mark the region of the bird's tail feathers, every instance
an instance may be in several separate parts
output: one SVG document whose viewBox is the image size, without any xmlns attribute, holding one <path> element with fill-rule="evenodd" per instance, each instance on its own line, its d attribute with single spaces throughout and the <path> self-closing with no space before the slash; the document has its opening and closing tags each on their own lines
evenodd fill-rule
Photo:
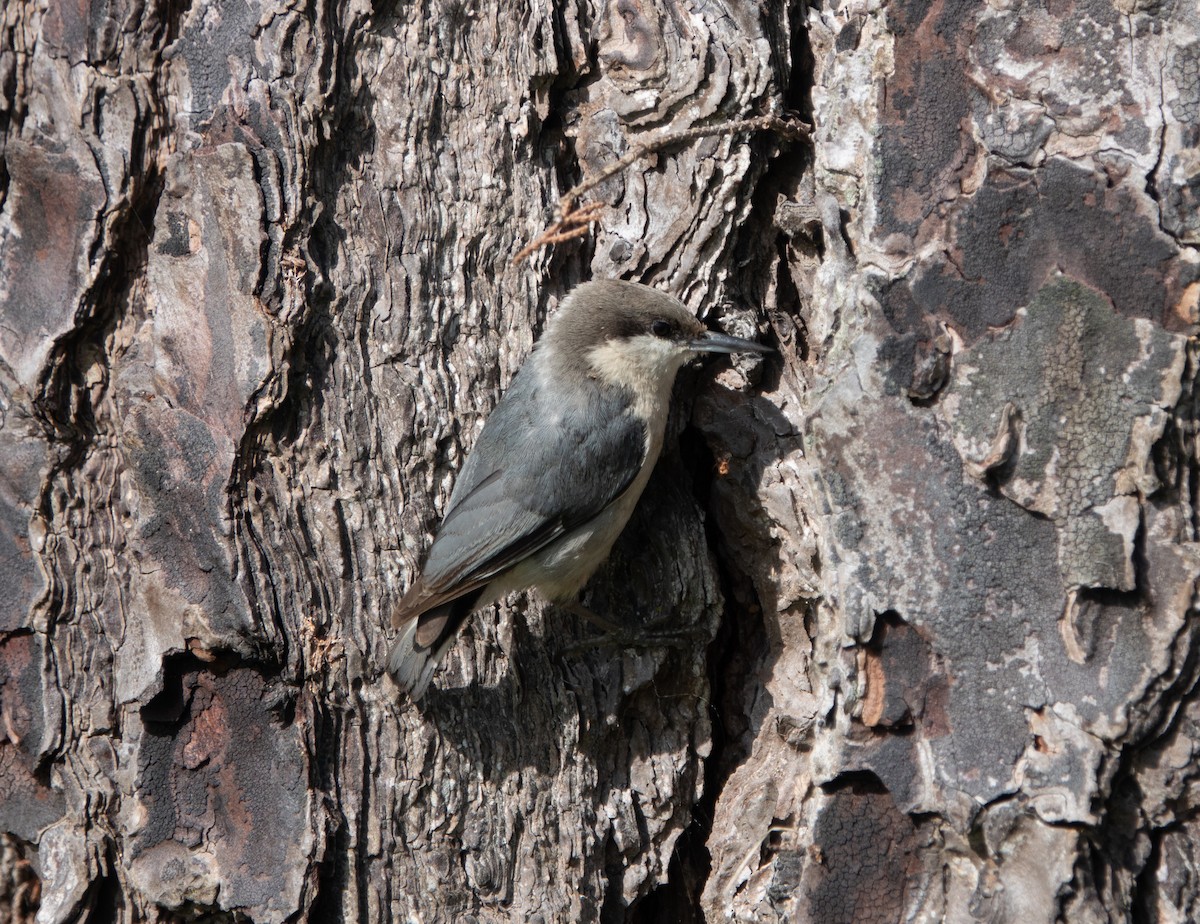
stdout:
<svg viewBox="0 0 1200 924">
<path fill-rule="evenodd" d="M 460 620 L 447 631 L 443 630 L 426 646 L 418 636 L 419 630 L 425 627 L 427 636 L 430 621 L 439 621 L 445 625 L 447 615 L 453 616 L 452 612 L 444 613 L 440 610 L 452 611 L 453 604 L 449 603 L 407 621 L 391 650 L 388 661 L 388 672 L 396 683 L 414 702 L 422 698 L 443 656 L 455 641 Z"/>
<path fill-rule="evenodd" d="M 421 648 L 415 644 L 417 621 L 414 619 L 407 624 L 391 649 L 388 661 L 388 671 L 397 685 L 414 701 L 419 700 L 424 694 L 437 667 L 437 659 L 431 649 Z"/>
</svg>

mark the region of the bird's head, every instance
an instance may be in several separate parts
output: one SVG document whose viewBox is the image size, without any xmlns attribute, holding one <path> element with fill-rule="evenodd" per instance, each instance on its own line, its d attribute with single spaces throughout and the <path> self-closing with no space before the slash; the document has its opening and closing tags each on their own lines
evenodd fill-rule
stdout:
<svg viewBox="0 0 1200 924">
<path fill-rule="evenodd" d="M 633 387 L 643 383 L 669 386 L 680 367 L 689 359 L 701 353 L 771 352 L 769 347 L 747 340 L 709 331 L 678 299 L 641 284 L 614 280 L 598 280 L 580 285 L 570 293 L 549 325 L 544 341 L 564 361 L 591 375 Z"/>
</svg>

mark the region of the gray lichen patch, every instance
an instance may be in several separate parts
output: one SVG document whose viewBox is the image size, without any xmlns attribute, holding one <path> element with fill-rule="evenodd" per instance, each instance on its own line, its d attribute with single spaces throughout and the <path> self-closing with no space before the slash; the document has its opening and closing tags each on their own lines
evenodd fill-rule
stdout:
<svg viewBox="0 0 1200 924">
<path fill-rule="evenodd" d="M 1013 789 L 1010 773 L 1028 738 L 1026 711 L 1046 702 L 1046 663 L 1062 659 L 1056 625 L 1064 590 L 1054 562 L 1056 543 L 1054 525 L 989 492 L 969 477 L 943 426 L 902 397 L 888 398 L 862 390 L 860 377 L 845 376 L 810 422 L 810 450 L 831 514 L 824 526 L 826 571 L 836 573 L 836 606 L 848 637 L 864 643 L 876 631 L 878 614 L 890 612 L 918 631 L 924 643 L 907 653 L 895 648 L 883 668 L 892 680 L 919 675 L 930 658 L 938 658 L 944 678 L 936 690 L 911 691 L 904 699 L 926 702 L 910 733 L 928 740 L 926 759 L 909 758 L 921 778 L 902 797 L 906 804 L 930 807 L 964 793 L 979 801 L 994 798 Z M 834 742 L 828 766 L 878 767 L 871 752 L 847 759 L 843 742 Z M 855 681 L 868 700 L 874 696 L 869 673 Z"/>
<path fill-rule="evenodd" d="M 1098 292 L 1059 275 L 1047 282 L 1012 324 L 956 357 L 954 378 L 945 403 L 955 445 L 971 473 L 992 481 L 1004 496 L 1055 523 L 1059 533 L 1058 563 L 1066 587 L 1135 589 L 1134 544 L 1140 522 L 1138 498 L 1153 493 L 1158 486 L 1149 464 L 1150 449 L 1163 432 L 1170 408 L 1179 400 L 1186 340 L 1145 320 L 1120 316 Z"/>
<path fill-rule="evenodd" d="M 787 876 L 786 867 L 776 872 L 776 889 L 801 894 L 807 915 L 801 920 L 822 921 L 853 921 L 871 924 L 899 920 L 909 888 L 913 886 L 920 865 L 916 850 L 918 839 L 912 819 L 899 811 L 888 792 L 868 774 L 852 776 L 833 789 L 815 827 L 814 841 L 819 847 L 811 851 L 800 875 Z"/>
<path fill-rule="evenodd" d="M 905 811 L 959 812 L 963 798 L 980 805 L 1022 790 L 1044 817 L 1085 820 L 1096 788 L 1095 755 L 1141 720 L 1130 706 L 1176 669 L 1171 654 L 1188 606 L 1187 555 L 1171 552 L 1180 524 L 1158 500 L 1143 499 L 1157 485 L 1146 469 L 1150 450 L 1163 431 L 1166 407 L 1179 399 L 1183 340 L 1144 321 L 1117 316 L 1097 294 L 1069 280 L 1055 279 L 1011 325 L 956 356 L 954 383 L 931 409 L 921 409 L 869 374 L 873 340 L 865 335 L 854 348 L 861 362 L 831 387 L 809 422 L 808 450 L 828 512 L 821 528 L 825 574 L 837 574 L 830 602 L 855 650 L 825 657 L 840 666 L 848 722 L 813 748 L 820 767 L 874 773 Z M 1140 529 L 1138 565 L 1149 587 L 1165 589 L 1153 598 L 1068 584 L 1063 549 L 1077 556 L 1080 574 L 1099 550 L 1132 569 L 1132 541 Z M 1080 759 L 1069 766 L 1049 765 L 1037 749 L 1039 734 L 1051 748 L 1066 748 L 1068 736 Z M 1073 544 L 1090 529 L 1105 531 L 1090 547 Z"/>
</svg>

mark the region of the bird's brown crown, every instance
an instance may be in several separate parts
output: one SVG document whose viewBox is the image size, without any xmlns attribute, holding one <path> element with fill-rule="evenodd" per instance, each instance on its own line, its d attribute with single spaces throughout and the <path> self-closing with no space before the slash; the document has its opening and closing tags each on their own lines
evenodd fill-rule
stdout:
<svg viewBox="0 0 1200 924">
<path fill-rule="evenodd" d="M 599 280 L 582 284 L 571 292 L 551 321 L 544 339 L 571 355 L 582 356 L 609 342 L 647 336 L 679 345 L 683 349 L 685 344 L 705 334 L 706 328 L 677 298 L 640 284 L 615 280 Z"/>
</svg>

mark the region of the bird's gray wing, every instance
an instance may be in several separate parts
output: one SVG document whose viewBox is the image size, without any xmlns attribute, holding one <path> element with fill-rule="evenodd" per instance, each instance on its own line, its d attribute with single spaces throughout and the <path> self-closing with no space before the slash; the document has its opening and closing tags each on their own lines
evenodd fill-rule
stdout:
<svg viewBox="0 0 1200 924">
<path fill-rule="evenodd" d="M 480 589 L 498 575 L 551 542 L 594 517 L 628 488 L 641 468 L 647 448 L 646 425 L 631 413 L 632 394 L 625 389 L 600 388 L 587 379 L 578 400 L 566 401 L 544 389 L 531 369 L 517 378 L 488 420 L 454 488 L 448 509 L 419 578 L 399 604 L 393 621 L 399 625 L 430 609 Z"/>
</svg>

